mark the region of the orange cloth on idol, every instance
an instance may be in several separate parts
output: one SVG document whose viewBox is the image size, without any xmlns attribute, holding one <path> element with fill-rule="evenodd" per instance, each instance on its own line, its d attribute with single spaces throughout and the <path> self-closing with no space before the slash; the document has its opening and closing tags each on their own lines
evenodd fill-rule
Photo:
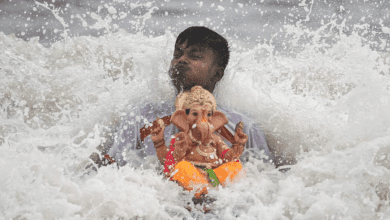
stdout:
<svg viewBox="0 0 390 220">
<path fill-rule="evenodd" d="M 207 173 L 203 173 L 200 168 L 196 167 L 187 161 L 182 161 L 177 163 L 174 170 L 173 175 L 171 179 L 178 182 L 185 190 L 189 191 L 196 190 L 195 198 L 203 194 L 207 194 L 207 187 L 212 187 L 208 179 Z M 229 162 L 224 164 L 223 164 L 217 168 L 213 169 L 219 181 L 222 186 L 226 186 L 227 183 L 236 181 L 239 173 L 242 168 L 241 162 Z"/>
</svg>

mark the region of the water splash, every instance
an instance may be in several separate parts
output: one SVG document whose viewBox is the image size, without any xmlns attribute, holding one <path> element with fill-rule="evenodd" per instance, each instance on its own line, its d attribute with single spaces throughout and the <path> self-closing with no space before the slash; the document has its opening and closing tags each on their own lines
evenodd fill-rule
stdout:
<svg viewBox="0 0 390 220">
<path fill-rule="evenodd" d="M 165 219 L 226 218 L 307 219 L 350 218 L 385 219 L 389 214 L 389 176 L 390 117 L 389 113 L 390 73 L 388 44 L 375 46 L 375 41 L 360 35 L 366 26 L 356 26 L 355 32 L 345 33 L 346 23 L 331 21 L 312 31 L 303 25 L 283 27 L 283 33 L 291 37 L 285 43 L 290 50 L 285 53 L 278 52 L 277 46 L 269 42 L 260 44 L 253 48 L 232 52 L 230 64 L 216 91 L 219 102 L 254 117 L 266 132 L 278 164 L 294 164 L 289 172 L 282 173 L 254 158 L 245 164 L 247 175 L 246 179 L 230 187 L 209 192 L 217 199 L 214 211 L 206 216 L 198 211 L 190 213 L 184 208 L 193 195 L 183 192 L 175 183 L 164 180 L 158 173 L 158 159 L 151 156 L 142 159 L 142 167 L 125 166 L 118 170 L 115 166 L 101 168 L 97 174 L 85 175 L 85 169 L 91 162 L 87 157 L 102 143 L 109 140 L 106 134 L 115 135 L 113 130 L 124 114 L 131 114 L 130 104 L 140 99 L 161 101 L 171 99 L 175 94 L 167 73 L 175 38 L 171 32 L 155 37 L 129 33 L 123 30 L 115 31 L 114 22 L 103 16 L 96 20 L 103 26 L 96 26 L 85 19 L 89 27 L 107 30 L 106 34 L 99 37 L 84 36 L 76 37 L 68 35 L 66 41 L 53 43 L 51 47 L 43 47 L 36 38 L 26 42 L 9 35 L 0 34 L 0 111 L 0 146 L 3 156 L 0 172 L 0 206 L 5 218 L 43 219 L 64 218 L 80 219 L 158 217 Z M 111 18 L 120 14 L 107 5 L 106 9 Z M 138 19 L 141 29 L 144 17 L 131 17 Z"/>
</svg>

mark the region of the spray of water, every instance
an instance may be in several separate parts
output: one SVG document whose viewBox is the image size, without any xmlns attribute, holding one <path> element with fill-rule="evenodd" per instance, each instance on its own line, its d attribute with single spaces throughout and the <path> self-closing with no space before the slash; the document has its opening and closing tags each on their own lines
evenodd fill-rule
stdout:
<svg viewBox="0 0 390 220">
<path fill-rule="evenodd" d="M 358 34 L 366 27 L 357 25 L 351 34 L 344 34 L 345 23 L 332 21 L 313 31 L 300 24 L 294 26 L 284 25 L 283 32 L 289 36 L 290 53 L 279 53 L 271 42 L 259 44 L 254 48 L 232 53 L 230 63 L 223 79 L 216 88 L 216 98 L 227 106 L 252 116 L 265 130 L 278 165 L 292 164 L 290 172 L 282 173 L 254 158 L 245 164 L 247 174 L 245 179 L 229 187 L 210 191 L 210 195 L 217 198 L 212 212 L 206 215 L 196 210 L 190 213 L 184 208 L 193 196 L 158 174 L 158 162 L 155 156 L 144 157 L 141 167 L 126 166 L 119 169 L 114 166 L 100 168 L 96 174 L 85 175 L 85 168 L 92 162 L 87 158 L 104 142 L 124 115 L 131 114 L 131 104 L 140 99 L 159 102 L 173 98 L 174 92 L 167 73 L 175 39 L 170 31 L 158 37 L 148 37 L 141 33 L 133 34 L 117 29 L 108 18 L 93 13 L 96 22 L 88 26 L 99 29 L 103 26 L 107 33 L 99 37 L 76 37 L 67 35 L 67 23 L 58 18 L 64 28 L 64 41 L 55 42 L 49 47 L 43 47 L 36 38 L 27 42 L 10 35 L 0 34 L 0 121 L 0 147 L 2 154 L 0 174 L 0 210 L 4 218 L 29 219 L 95 219 L 110 218 L 183 219 L 223 218 L 260 219 L 385 219 L 390 213 L 389 203 L 390 145 L 390 72 L 390 55 L 382 50 L 372 50 L 372 42 Z M 135 17 L 135 26 L 142 28 L 154 9 L 153 4 L 132 5 L 132 7 L 145 7 L 148 12 L 143 16 Z M 59 17 L 58 10 L 49 5 L 36 2 L 37 6 L 43 7 Z M 110 16 L 114 16 L 116 10 L 107 6 Z"/>
</svg>

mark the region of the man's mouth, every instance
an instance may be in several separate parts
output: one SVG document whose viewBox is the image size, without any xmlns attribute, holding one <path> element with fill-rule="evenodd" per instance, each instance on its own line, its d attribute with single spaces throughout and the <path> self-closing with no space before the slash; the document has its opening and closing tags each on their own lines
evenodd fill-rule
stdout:
<svg viewBox="0 0 390 220">
<path fill-rule="evenodd" d="M 184 78 L 184 74 L 189 70 L 191 69 L 187 66 L 185 65 L 176 65 L 172 67 L 170 71 L 170 77 L 172 78 L 176 78 L 176 79 L 180 78 Z"/>
<path fill-rule="evenodd" d="M 191 69 L 186 65 L 176 65 L 170 69 L 169 72 L 170 77 L 172 80 L 173 85 L 180 90 L 184 90 L 185 91 L 189 89 L 193 86 L 192 83 L 190 83 L 186 82 L 186 75 L 185 73 Z M 187 85 L 187 84 L 191 84 L 192 85 Z"/>
</svg>

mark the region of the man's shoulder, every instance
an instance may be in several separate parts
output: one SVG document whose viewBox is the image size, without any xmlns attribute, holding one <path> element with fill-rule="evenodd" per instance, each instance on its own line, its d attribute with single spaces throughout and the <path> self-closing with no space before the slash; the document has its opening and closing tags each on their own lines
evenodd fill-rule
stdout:
<svg viewBox="0 0 390 220">
<path fill-rule="evenodd" d="M 244 127 L 251 128 L 249 127 L 255 126 L 258 124 L 254 118 L 249 116 L 246 114 L 238 111 L 231 108 L 228 108 L 224 106 L 219 106 L 218 109 L 220 111 L 225 114 L 225 115 L 229 121 L 229 124 L 234 124 L 234 125 L 240 122 L 240 121 L 244 123 Z"/>
<path fill-rule="evenodd" d="M 138 116 L 142 118 L 144 118 L 149 121 L 154 121 L 157 117 L 161 118 L 172 114 L 174 110 L 174 104 L 175 103 L 170 100 L 161 101 L 143 100 L 140 100 L 127 104 L 125 112 L 125 114 L 134 116 Z"/>
</svg>

